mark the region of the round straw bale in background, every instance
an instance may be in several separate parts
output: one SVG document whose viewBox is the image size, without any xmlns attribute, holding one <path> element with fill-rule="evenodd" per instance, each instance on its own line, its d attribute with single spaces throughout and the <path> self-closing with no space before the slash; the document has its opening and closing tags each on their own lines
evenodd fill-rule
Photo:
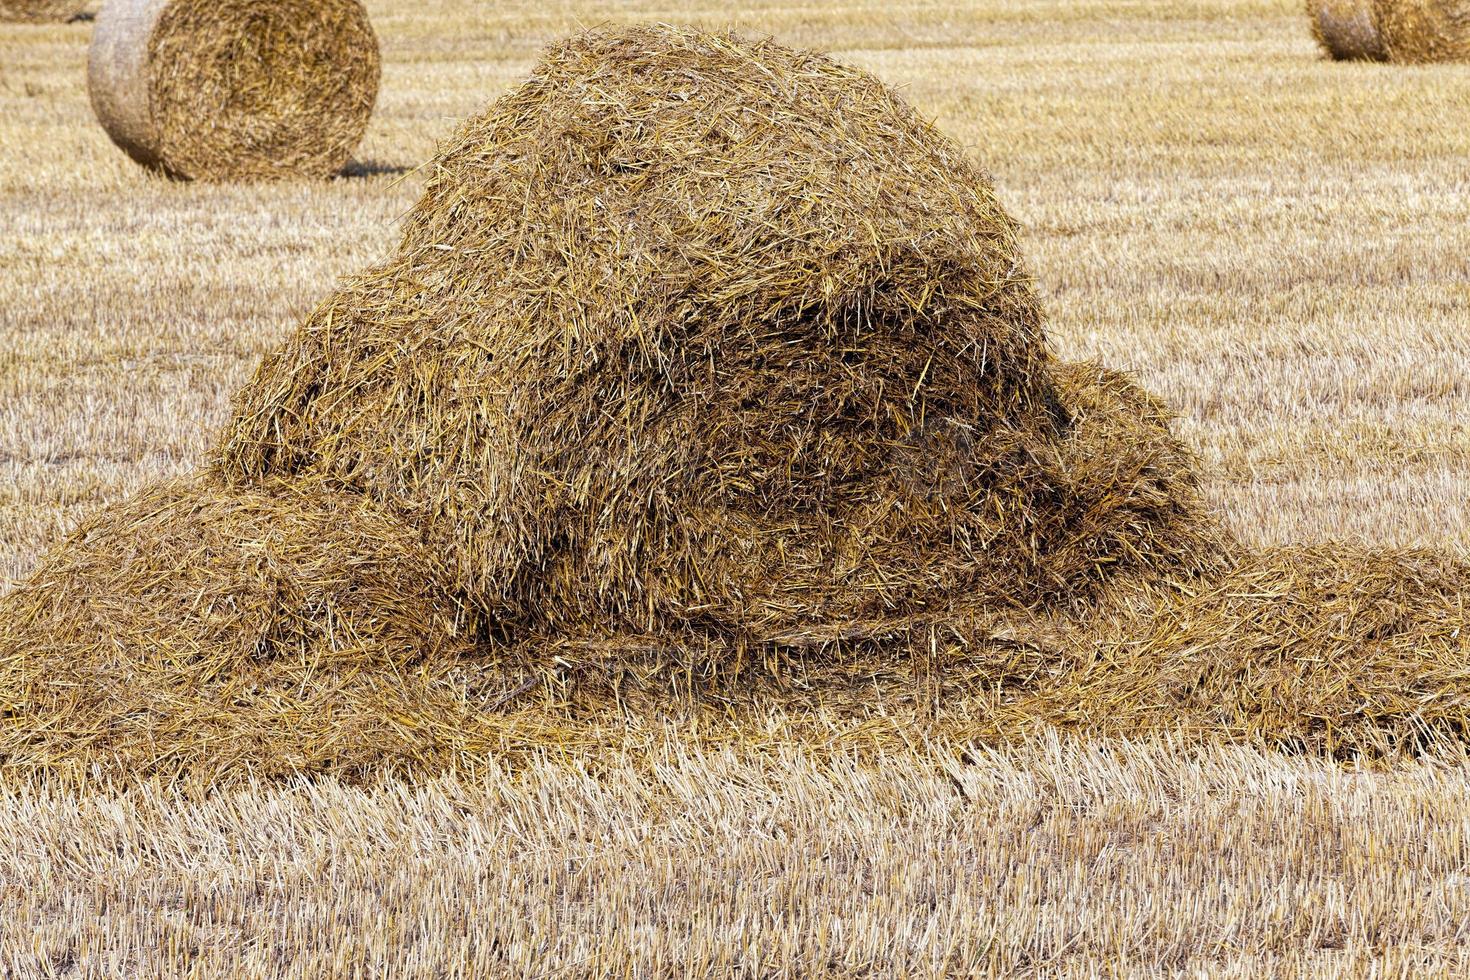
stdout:
<svg viewBox="0 0 1470 980">
<path fill-rule="evenodd" d="M 0 0 L 0 21 L 25 22 L 46 22 L 67 21 L 84 12 L 86 5 L 82 0 Z"/>
<path fill-rule="evenodd" d="M 1470 0 L 1373 0 L 1375 22 L 1388 58 L 1392 62 L 1418 63 L 1470 61 Z"/>
<path fill-rule="evenodd" d="M 342 169 L 363 135 L 376 100 L 380 75 L 380 58 L 376 38 L 360 0 L 108 0 L 98 17 L 89 59 L 89 85 L 95 113 L 115 142 L 139 162 L 184 179 L 227 179 L 334 175 Z"/>
<path fill-rule="evenodd" d="M 1308 0 L 1307 5 L 1314 37 L 1325 53 L 1334 60 L 1351 60 L 1384 61 L 1387 55 L 1376 25 L 1372 0 Z"/>
</svg>

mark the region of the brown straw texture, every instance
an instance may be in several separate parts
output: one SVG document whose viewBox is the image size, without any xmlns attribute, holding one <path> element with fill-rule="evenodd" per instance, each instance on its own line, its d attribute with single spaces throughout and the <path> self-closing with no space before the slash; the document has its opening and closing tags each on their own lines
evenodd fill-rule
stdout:
<svg viewBox="0 0 1470 980">
<path fill-rule="evenodd" d="M 1074 415 L 1059 399 L 1032 286 L 1017 250 L 1014 224 L 966 155 L 869 74 L 768 42 L 660 28 L 587 33 L 553 49 L 528 82 L 467 124 L 441 153 L 395 257 L 333 295 L 242 392 L 219 455 L 223 471 L 238 483 L 312 475 L 371 496 L 418 528 L 454 563 L 455 583 L 503 624 L 576 631 L 594 625 L 742 641 L 849 627 L 854 619 L 941 606 L 978 591 L 1006 605 L 1078 599 L 1119 567 L 1166 567 L 1205 556 L 1193 479 L 1175 446 L 1160 447 L 1147 415 L 1138 421 L 1138 487 L 1122 482 L 1083 497 L 1062 459 Z"/>
<path fill-rule="evenodd" d="M 376 101 L 381 71 L 377 39 L 359 0 L 108 0 L 97 18 L 89 60 L 89 86 L 95 113 L 115 142 L 139 162 L 179 178 L 217 180 L 324 177 L 339 173 L 360 141 Z"/>
<path fill-rule="evenodd" d="M 1387 56 L 1375 19 L 1374 0 L 1307 0 L 1307 11 L 1311 19 L 1313 35 L 1321 48 L 1333 60 L 1385 61 Z"/>
<path fill-rule="evenodd" d="M 1052 357 L 1013 222 L 967 156 L 872 75 L 766 41 L 666 27 L 590 31 L 552 48 L 525 83 L 470 120 L 441 150 L 395 255 L 341 286 L 255 374 L 202 476 L 153 489 L 92 519 L 0 604 L 0 766 L 121 777 L 431 770 L 570 741 L 600 745 L 611 728 L 672 716 L 694 738 L 733 738 L 777 712 L 828 746 L 883 746 L 927 738 L 1006 740 L 1044 726 L 1121 735 L 1173 729 L 1341 755 L 1407 752 L 1470 723 L 1469 567 L 1442 555 L 1325 549 L 1250 553 L 1231 541 L 1204 507 L 1191 454 L 1171 435 L 1169 411 L 1121 374 Z"/>
<path fill-rule="evenodd" d="M 1461 62 L 1470 61 L 1470 0 L 1373 0 L 1376 24 L 1390 61 L 1407 63 Z"/>
<path fill-rule="evenodd" d="M 421 666 L 449 664 L 471 639 L 472 625 L 455 599 L 438 586 L 437 562 L 409 533 L 360 497 L 335 494 L 303 484 L 236 493 L 207 476 L 162 484 L 88 519 L 51 557 L 40 576 L 0 599 L 5 638 L 0 685 L 10 718 L 0 717 L 0 742 L 16 764 L 91 758 L 111 769 L 174 767 L 226 769 L 243 760 L 255 772 L 299 770 L 328 759 L 341 768 L 365 752 L 377 759 L 393 753 L 392 717 L 402 703 L 433 705 L 438 695 L 423 689 Z M 14 725 L 15 706 L 24 705 L 25 725 Z"/>
<path fill-rule="evenodd" d="M 0 22 L 62 22 L 67 21 L 83 13 L 87 7 L 85 0 L 0 0 Z"/>
</svg>

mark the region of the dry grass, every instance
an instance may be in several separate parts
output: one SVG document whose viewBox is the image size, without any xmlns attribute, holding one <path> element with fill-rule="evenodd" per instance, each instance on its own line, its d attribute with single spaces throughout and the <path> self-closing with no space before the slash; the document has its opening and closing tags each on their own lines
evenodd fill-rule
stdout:
<svg viewBox="0 0 1470 980">
<path fill-rule="evenodd" d="M 1460 975 L 1470 964 L 1470 785 L 1464 757 L 1447 757 L 1375 777 L 1237 748 L 1191 748 L 1166 742 L 1082 746 L 1041 741 L 1005 754 L 962 757 L 924 747 L 892 754 L 876 765 L 813 759 L 795 747 L 691 751 L 670 730 L 653 730 L 595 755 L 539 759 L 515 772 L 495 768 L 470 778 L 348 787 L 332 780 L 234 791 L 200 799 L 158 790 L 79 796 L 66 788 L 16 788 L 0 794 L 0 971 L 11 976 L 243 977 L 732 976 L 880 977 L 1021 976 L 1403 977 Z"/>
<path fill-rule="evenodd" d="M 16 957 L 88 930 L 128 975 L 127 956 L 147 957 L 159 974 L 199 919 L 256 923 L 220 931 L 243 956 L 313 955 L 306 931 L 362 958 L 534 956 L 543 943 L 603 942 L 609 968 L 644 957 L 769 955 L 794 968 L 823 940 L 852 958 L 896 932 L 912 972 L 925 973 L 951 937 L 1037 973 L 1069 955 L 1072 972 L 1346 975 L 1464 972 L 1466 789 L 1460 769 L 1409 768 L 1368 777 L 1239 749 L 1201 751 L 1207 780 L 1176 776 L 1191 756 L 1178 746 L 1141 751 L 1120 777 L 1066 749 L 1048 768 L 1031 750 L 1011 750 L 996 764 L 1033 790 L 962 799 L 898 752 L 855 768 L 815 762 L 816 792 L 747 748 L 698 779 L 698 749 L 634 747 L 636 774 L 582 778 L 563 765 L 525 764 L 523 799 L 497 837 L 357 800 L 312 804 L 309 790 L 249 790 L 211 803 L 261 816 L 194 824 L 196 860 L 175 854 L 180 837 L 145 799 L 117 803 L 56 788 L 49 812 L 19 797 L 4 802 L 3 949 Z M 1467 145 L 1468 70 L 1322 63 L 1292 1 L 1189 4 L 1159 0 L 1119 8 L 1103 3 L 786 5 L 694 8 L 692 17 L 768 29 L 791 41 L 825 46 L 899 84 L 994 172 L 1000 200 L 1025 223 L 1023 242 L 1063 355 L 1129 369 L 1185 415 L 1180 430 L 1204 458 L 1208 493 L 1250 545 L 1321 542 L 1466 549 L 1470 437 L 1463 310 L 1470 293 Z M 0 142 L 28 148 L 0 159 L 0 334 L 0 578 L 29 572 L 45 545 L 100 503 L 192 467 L 254 363 L 324 296 L 331 278 L 384 254 L 419 185 L 386 171 L 418 164 L 445 129 L 524 73 L 539 44 L 582 23 L 672 15 L 660 5 L 389 3 L 369 5 L 385 51 L 383 100 L 361 148 L 362 176 L 321 185 L 185 186 L 149 179 L 109 144 L 86 107 L 85 24 L 10 27 L 0 32 Z M 697 769 L 683 796 L 657 810 L 660 772 L 678 774 L 681 758 Z M 824 853 L 875 883 L 867 890 L 821 870 L 825 828 L 847 829 Z M 264 850 L 240 827 L 300 826 Z M 977 874 L 951 878 L 967 839 L 985 857 Z M 796 726 L 779 718 L 758 742 L 780 743 Z M 648 903 L 608 883 L 654 882 Z M 38 850 L 26 834 L 49 834 L 72 850 Z M 751 904 L 704 901 L 703 886 Z M 1092 795 L 1052 790 L 1049 775 Z M 113 883 L 89 885 L 99 860 Z M 346 900 L 348 867 L 362 890 Z"/>
</svg>

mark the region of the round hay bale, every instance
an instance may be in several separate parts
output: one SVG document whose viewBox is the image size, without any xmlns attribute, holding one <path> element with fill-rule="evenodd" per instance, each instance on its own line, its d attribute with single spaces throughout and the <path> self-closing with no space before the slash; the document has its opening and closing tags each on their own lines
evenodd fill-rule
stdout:
<svg viewBox="0 0 1470 980">
<path fill-rule="evenodd" d="M 1062 456 L 1077 410 L 1063 398 L 1013 221 L 968 156 L 871 74 L 771 42 L 667 26 L 587 32 L 551 49 L 526 83 L 468 122 L 441 151 L 395 257 L 333 295 L 242 391 L 219 454 L 226 476 L 246 487 L 261 479 L 311 476 L 369 495 L 416 527 L 452 561 L 457 585 L 499 619 L 572 634 L 595 625 L 765 639 L 984 597 L 998 605 L 1080 600 L 1120 568 L 1169 568 L 1203 559 L 1191 482 L 1143 476 L 1160 499 L 1135 513 L 1109 506 L 1125 497 L 1126 468 L 1098 470 L 1097 507 L 1081 507 Z M 1152 420 L 1133 418 L 1138 440 L 1153 438 Z"/>
<path fill-rule="evenodd" d="M 108 0 L 97 18 L 89 59 L 89 88 L 95 113 L 113 140 L 138 162 L 179 178 L 217 180 L 331 176 L 340 172 L 364 133 L 377 98 L 381 62 L 376 38 L 360 0 Z"/>
<path fill-rule="evenodd" d="M 41 23 L 48 22 L 69 21 L 85 12 L 87 5 L 85 0 L 0 0 L 0 21 Z"/>
<path fill-rule="evenodd" d="M 1404 63 L 1470 62 L 1470 0 L 1373 0 L 1375 23 L 1389 61 Z"/>
<path fill-rule="evenodd" d="M 1311 20 L 1313 36 L 1324 52 L 1333 60 L 1383 61 L 1388 58 L 1374 18 L 1373 0 L 1307 0 L 1307 10 Z"/>
</svg>

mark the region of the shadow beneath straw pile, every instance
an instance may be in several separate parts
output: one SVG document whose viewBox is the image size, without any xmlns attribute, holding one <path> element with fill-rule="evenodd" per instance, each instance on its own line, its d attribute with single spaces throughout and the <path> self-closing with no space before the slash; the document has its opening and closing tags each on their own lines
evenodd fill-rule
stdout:
<svg viewBox="0 0 1470 980">
<path fill-rule="evenodd" d="M 362 178 L 378 176 L 399 176 L 413 172 L 415 168 L 405 165 L 398 165 L 385 163 L 378 161 L 361 161 L 353 160 L 346 165 L 338 176 L 342 178 Z"/>
</svg>

